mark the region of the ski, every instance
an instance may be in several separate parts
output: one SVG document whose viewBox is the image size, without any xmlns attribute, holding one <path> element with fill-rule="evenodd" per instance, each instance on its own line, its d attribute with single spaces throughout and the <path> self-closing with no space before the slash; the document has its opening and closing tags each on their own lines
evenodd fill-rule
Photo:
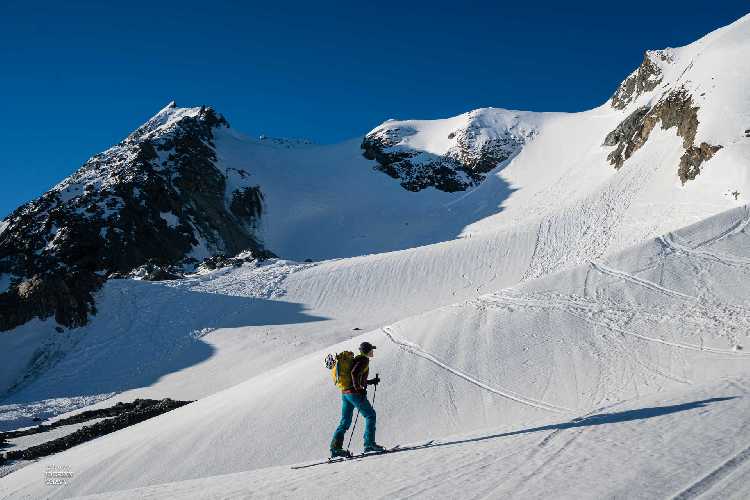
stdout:
<svg viewBox="0 0 750 500">
<path fill-rule="evenodd" d="M 291 469 L 300 469 L 319 465 L 330 464 L 360 459 L 372 456 L 386 454 L 386 453 L 400 449 L 400 444 L 382 451 L 356 454 L 349 457 L 336 457 L 330 458 L 324 461 L 317 462 L 303 465 L 292 466 Z"/>
<path fill-rule="evenodd" d="M 317 462 L 301 465 L 291 466 L 291 469 L 301 469 L 321 465 L 338 463 L 348 461 L 360 460 L 369 457 L 387 454 L 389 453 L 413 450 L 429 447 L 435 442 L 433 439 L 422 444 L 413 446 L 403 447 L 401 445 L 397 445 L 382 451 L 363 453 L 358 454 L 347 457 L 340 457 L 330 458 L 324 461 Z"/>
</svg>

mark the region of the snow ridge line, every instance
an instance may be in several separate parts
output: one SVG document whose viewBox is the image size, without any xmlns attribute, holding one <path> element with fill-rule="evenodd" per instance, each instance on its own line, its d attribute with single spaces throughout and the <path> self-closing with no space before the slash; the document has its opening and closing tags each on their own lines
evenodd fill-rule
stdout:
<svg viewBox="0 0 750 500">
<path fill-rule="evenodd" d="M 628 273 L 610 268 L 603 264 L 602 263 L 591 260 L 590 263 L 593 268 L 601 273 L 629 281 L 650 290 L 679 298 L 695 301 L 699 300 L 697 297 L 691 296 L 662 286 L 655 283 L 635 276 Z"/>
<path fill-rule="evenodd" d="M 506 390 L 495 388 L 467 374 L 448 365 L 431 354 L 423 350 L 419 345 L 398 337 L 392 332 L 390 327 L 380 328 L 390 340 L 404 350 L 429 361 L 465 380 L 481 388 L 503 397 L 525 405 L 552 412 L 559 413 L 567 413 L 574 412 L 574 410 L 525 397 Z"/>
</svg>

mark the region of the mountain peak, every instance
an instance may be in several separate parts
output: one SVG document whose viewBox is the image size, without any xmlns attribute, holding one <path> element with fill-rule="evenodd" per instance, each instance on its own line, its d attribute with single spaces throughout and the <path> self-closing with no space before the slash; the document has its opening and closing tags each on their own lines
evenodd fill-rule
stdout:
<svg viewBox="0 0 750 500">
<path fill-rule="evenodd" d="M 93 293 L 108 275 L 125 275 L 144 265 L 191 266 L 208 256 L 251 250 L 257 255 L 264 252 L 254 233 L 254 224 L 262 209 L 262 195 L 258 188 L 241 179 L 228 182 L 228 172 L 218 168 L 213 134 L 217 128 L 230 127 L 225 119 L 209 107 L 178 108 L 173 101 L 120 143 L 92 157 L 78 170 L 39 198 L 19 208 L 3 223 L 0 241 L 0 273 L 13 276 L 11 285 L 0 302 L 0 331 L 12 328 L 35 317 L 45 318 L 53 314 L 59 323 L 68 326 L 83 325 L 93 310 Z"/>
<path fill-rule="evenodd" d="M 171 101 L 168 105 L 163 108 L 129 135 L 126 140 L 140 140 L 152 138 L 163 134 L 170 131 L 177 125 L 186 121 L 201 121 L 212 127 L 222 125 L 228 128 L 229 124 L 224 117 L 216 112 L 212 107 L 203 105 L 198 107 L 184 108 L 177 107 L 175 101 Z"/>
</svg>

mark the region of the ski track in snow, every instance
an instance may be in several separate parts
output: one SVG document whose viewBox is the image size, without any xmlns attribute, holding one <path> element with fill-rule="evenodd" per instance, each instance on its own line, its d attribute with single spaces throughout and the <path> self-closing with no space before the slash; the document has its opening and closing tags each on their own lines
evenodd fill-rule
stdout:
<svg viewBox="0 0 750 500">
<path fill-rule="evenodd" d="M 659 241 L 667 247 L 674 251 L 699 257 L 730 266 L 734 265 L 745 266 L 750 266 L 750 260 L 738 258 L 698 249 L 705 245 L 701 244 L 693 248 L 683 245 L 677 242 L 673 233 L 659 237 Z M 720 238 L 715 240 L 719 242 Z"/>
<path fill-rule="evenodd" d="M 690 300 L 698 300 L 697 298 L 662 286 L 647 280 L 639 278 L 638 277 L 628 273 L 610 268 L 599 262 L 590 261 L 591 266 L 598 271 L 604 274 L 625 280 L 636 284 L 653 291 L 680 298 Z"/>
<path fill-rule="evenodd" d="M 484 389 L 498 395 L 525 405 L 534 407 L 548 411 L 559 413 L 574 412 L 574 410 L 560 406 L 536 400 L 517 394 L 505 389 L 500 389 L 489 385 L 459 370 L 448 365 L 433 355 L 425 351 L 418 345 L 396 336 L 389 327 L 383 327 L 382 330 L 391 341 L 406 351 L 423 358 L 433 363 L 467 381 Z"/>
<path fill-rule="evenodd" d="M 716 485 L 736 470 L 750 462 L 750 446 L 748 446 L 733 457 L 712 471 L 707 475 L 674 497 L 673 500 L 688 500 L 700 497 L 711 490 Z"/>
<path fill-rule="evenodd" d="M 704 247 L 725 239 L 729 237 L 743 233 L 750 223 L 750 207 L 746 206 L 744 208 L 745 213 L 744 217 L 737 222 L 715 236 L 707 239 L 696 245 L 696 248 Z"/>
<path fill-rule="evenodd" d="M 617 305 L 603 303 L 581 297 L 573 296 L 562 298 L 554 298 L 549 295 L 538 294 L 534 295 L 526 295 L 515 293 L 511 295 L 504 295 L 502 291 L 479 299 L 475 299 L 474 303 L 521 305 L 525 307 L 560 310 L 572 316 L 594 325 L 643 340 L 681 349 L 743 358 L 750 357 L 750 353 L 739 352 L 727 349 L 714 348 L 703 345 L 695 345 L 669 341 L 640 334 L 620 327 L 615 319 L 609 319 L 605 321 L 596 321 L 591 317 L 592 313 L 598 313 L 606 319 L 605 313 L 619 309 L 619 313 L 627 307 L 622 304 Z M 669 295 L 681 298 L 693 298 L 657 285 L 656 290 L 665 292 Z M 638 279 L 627 279 L 638 284 L 656 285 L 647 281 Z M 646 288 L 653 289 L 650 285 Z M 683 378 L 681 381 L 687 383 Z M 644 313 L 641 309 L 639 313 Z"/>
</svg>

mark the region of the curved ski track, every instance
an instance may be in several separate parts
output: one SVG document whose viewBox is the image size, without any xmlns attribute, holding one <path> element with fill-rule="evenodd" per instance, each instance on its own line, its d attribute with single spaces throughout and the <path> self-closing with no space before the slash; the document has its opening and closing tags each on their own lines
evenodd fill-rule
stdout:
<svg viewBox="0 0 750 500">
<path fill-rule="evenodd" d="M 560 406 L 526 397 L 505 389 L 493 387 L 455 368 L 450 366 L 430 353 L 424 350 L 417 344 L 410 342 L 395 335 L 390 327 L 383 327 L 382 330 L 390 340 L 404 350 L 431 362 L 467 381 L 481 388 L 505 398 L 512 400 L 525 405 L 535 407 L 544 410 L 559 413 L 564 413 L 573 412 L 574 410 Z"/>
</svg>

